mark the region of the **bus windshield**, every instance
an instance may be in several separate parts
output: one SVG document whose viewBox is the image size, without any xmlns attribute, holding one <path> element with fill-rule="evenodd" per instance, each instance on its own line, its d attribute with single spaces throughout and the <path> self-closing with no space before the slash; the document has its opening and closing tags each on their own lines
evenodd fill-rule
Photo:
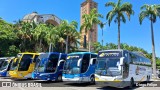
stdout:
<svg viewBox="0 0 160 90">
<path fill-rule="evenodd" d="M 59 58 L 59 54 L 52 54 L 48 57 L 50 58 L 42 58 L 42 59 L 39 64 L 38 67 L 38 72 L 47 72 L 45 73 L 55 72 L 56 70 Z"/>
<path fill-rule="evenodd" d="M 39 65 L 40 61 L 45 58 L 49 58 L 48 57 L 49 54 L 40 54 L 36 60 L 35 66 L 35 70 L 37 70 Z"/>
<path fill-rule="evenodd" d="M 110 59 L 102 58 L 98 58 L 97 61 L 96 74 L 98 74 L 102 76 L 116 76 L 121 74 L 121 72 L 120 59 L 118 58 L 108 58 Z"/>
<path fill-rule="evenodd" d="M 22 57 L 21 62 L 20 60 L 20 64 L 18 68 L 18 71 L 27 71 L 28 70 L 33 57 L 33 54 L 24 54 Z"/>
<path fill-rule="evenodd" d="M 1 68 L 0 69 L 1 70 L 3 70 L 7 68 L 9 64 L 8 61 L 4 61 L 2 64 Z"/>
<path fill-rule="evenodd" d="M 64 74 L 79 74 L 80 72 L 80 67 L 77 66 L 78 60 L 82 59 L 82 54 L 75 54 L 73 55 L 69 55 L 68 54 L 67 59 L 64 65 Z"/>
<path fill-rule="evenodd" d="M 38 72 L 44 72 L 45 70 L 45 65 L 47 61 L 47 58 L 45 58 L 41 60 L 40 61 L 38 65 Z"/>
</svg>

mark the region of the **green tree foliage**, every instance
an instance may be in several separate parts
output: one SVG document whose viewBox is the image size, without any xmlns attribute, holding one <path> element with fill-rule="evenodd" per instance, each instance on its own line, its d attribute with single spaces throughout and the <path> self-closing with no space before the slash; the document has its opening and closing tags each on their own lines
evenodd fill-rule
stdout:
<svg viewBox="0 0 160 90">
<path fill-rule="evenodd" d="M 5 20 L 0 19 L 0 48 L 1 54 L 0 52 L 1 56 L 10 56 L 10 53 L 9 52 L 13 53 L 11 54 L 13 55 L 17 54 L 19 51 L 17 44 L 18 45 L 17 43 L 18 37 L 15 35 L 13 25 L 4 21 Z"/>
<path fill-rule="evenodd" d="M 15 23 L 17 24 L 12 24 L 8 23 L 1 19 L 0 20 L 0 50 L 1 54 L 0 56 L 15 56 L 17 53 L 22 52 L 48 52 L 49 50 L 49 45 L 52 44 L 53 48 L 52 50 L 56 52 L 65 52 L 66 47 L 66 39 L 68 35 L 68 51 L 70 52 L 76 50 L 78 47 L 79 41 L 77 40 L 81 37 L 80 36 L 79 32 L 77 32 L 77 25 L 78 25 L 76 21 L 72 21 L 71 23 L 66 22 L 68 21 L 62 21 L 62 22 L 59 26 L 55 26 L 47 24 L 37 24 L 33 22 L 25 22 L 19 21 Z M 65 22 L 65 24 L 63 23 Z"/>
</svg>

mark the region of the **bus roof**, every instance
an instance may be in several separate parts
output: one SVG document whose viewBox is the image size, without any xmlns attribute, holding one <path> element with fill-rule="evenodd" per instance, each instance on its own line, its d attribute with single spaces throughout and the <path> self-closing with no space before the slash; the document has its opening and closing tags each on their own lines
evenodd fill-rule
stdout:
<svg viewBox="0 0 160 90">
<path fill-rule="evenodd" d="M 112 51 L 127 51 L 127 52 L 135 54 L 145 58 L 147 57 L 141 52 L 133 51 L 131 51 L 123 49 L 112 49 L 114 50 L 110 49 L 112 50 L 102 50 L 98 52 Z"/>
<path fill-rule="evenodd" d="M 129 50 L 119 49 L 112 49 L 108 50 L 103 50 L 99 51 L 99 52 L 112 51 L 127 51 Z"/>
<path fill-rule="evenodd" d="M 18 54 L 32 54 L 39 55 L 39 53 L 35 53 L 29 52 L 25 52 L 21 53 Z"/>
<path fill-rule="evenodd" d="M 47 52 L 46 54 L 64 54 L 66 53 L 54 52 L 49 52 L 51 53 Z"/>
<path fill-rule="evenodd" d="M 67 55 L 78 54 L 95 54 L 97 53 L 87 52 L 72 52 L 74 53 L 70 53 Z"/>
</svg>

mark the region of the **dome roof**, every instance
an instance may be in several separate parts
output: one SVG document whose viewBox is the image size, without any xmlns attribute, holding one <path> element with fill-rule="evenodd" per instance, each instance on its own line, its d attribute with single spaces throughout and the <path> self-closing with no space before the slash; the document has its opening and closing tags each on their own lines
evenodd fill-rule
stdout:
<svg viewBox="0 0 160 90">
<path fill-rule="evenodd" d="M 23 20 L 31 20 L 37 15 L 39 14 L 37 12 L 33 12 L 33 13 L 25 15 L 23 18 Z"/>
</svg>

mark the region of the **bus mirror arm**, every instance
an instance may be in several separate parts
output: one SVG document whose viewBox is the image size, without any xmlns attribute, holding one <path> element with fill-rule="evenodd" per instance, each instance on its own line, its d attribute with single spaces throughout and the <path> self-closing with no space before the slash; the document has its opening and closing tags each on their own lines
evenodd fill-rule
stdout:
<svg viewBox="0 0 160 90">
<path fill-rule="evenodd" d="M 79 59 L 77 65 L 79 68 L 80 66 L 80 62 L 81 64 L 82 59 Z"/>
<path fill-rule="evenodd" d="M 120 66 L 123 66 L 124 57 L 121 57 L 120 60 Z"/>
<path fill-rule="evenodd" d="M 60 66 L 60 63 L 66 61 L 62 59 L 63 60 L 59 60 L 58 62 L 58 66 Z"/>
<path fill-rule="evenodd" d="M 93 64 L 93 60 L 95 59 L 96 61 L 96 58 L 92 58 L 91 59 L 90 64 L 92 65 Z"/>
</svg>

